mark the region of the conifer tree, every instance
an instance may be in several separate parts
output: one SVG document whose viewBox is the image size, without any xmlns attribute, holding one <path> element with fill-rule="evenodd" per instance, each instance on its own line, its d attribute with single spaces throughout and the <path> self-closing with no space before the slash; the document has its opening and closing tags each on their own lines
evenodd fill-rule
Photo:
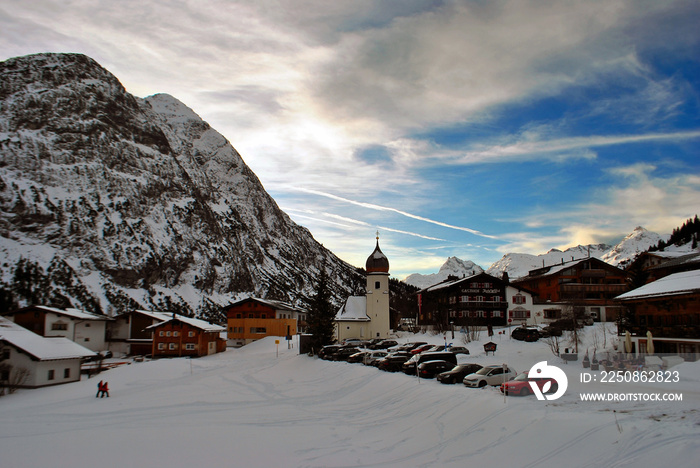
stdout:
<svg viewBox="0 0 700 468">
<path fill-rule="evenodd" d="M 324 270 L 322 271 L 316 288 L 315 295 L 308 300 L 307 331 L 312 335 L 311 345 L 315 354 L 323 346 L 334 343 L 334 322 L 335 312 L 330 299 L 330 291 L 328 287 L 328 280 Z"/>
</svg>

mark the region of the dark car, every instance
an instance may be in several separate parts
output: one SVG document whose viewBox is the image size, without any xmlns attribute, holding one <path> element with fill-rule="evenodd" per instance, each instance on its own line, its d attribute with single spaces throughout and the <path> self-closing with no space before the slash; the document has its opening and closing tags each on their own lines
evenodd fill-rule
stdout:
<svg viewBox="0 0 700 468">
<path fill-rule="evenodd" d="M 465 347 L 461 346 L 452 346 L 447 350 L 455 354 L 466 354 L 466 355 L 470 354 L 469 350 Z"/>
<path fill-rule="evenodd" d="M 417 366 L 424 362 L 441 360 L 444 361 L 451 362 L 453 366 L 457 364 L 457 359 L 454 353 L 442 351 L 443 352 L 426 352 L 412 356 L 409 361 L 408 359 L 402 367 L 403 372 L 410 375 L 415 375 Z"/>
<path fill-rule="evenodd" d="M 337 361 L 347 361 L 349 357 L 355 354 L 360 352 L 360 349 L 355 347 L 342 347 L 336 351 L 332 356 L 332 360 Z"/>
<path fill-rule="evenodd" d="M 392 372 L 396 372 L 400 371 L 404 362 L 409 359 L 409 355 L 403 354 L 392 354 L 378 361 L 378 368 L 385 371 Z"/>
<path fill-rule="evenodd" d="M 418 366 L 418 376 L 422 378 L 434 378 L 436 375 L 446 371 L 454 367 L 454 363 L 449 362 L 445 361 L 428 361 L 423 363 Z"/>
<path fill-rule="evenodd" d="M 364 363 L 368 356 L 370 352 L 368 351 L 360 351 L 348 357 L 347 362 L 352 363 Z"/>
<path fill-rule="evenodd" d="M 554 327 L 552 326 L 545 326 L 539 330 L 540 336 L 544 338 L 548 337 L 557 336 L 562 336 L 563 333 L 561 328 Z"/>
<path fill-rule="evenodd" d="M 520 341 L 533 342 L 539 340 L 540 336 L 539 332 L 536 328 L 524 327 L 516 327 L 511 333 L 511 337 Z"/>
<path fill-rule="evenodd" d="M 437 375 L 436 379 L 442 383 L 449 384 L 461 383 L 465 376 L 476 372 L 482 368 L 482 365 L 474 363 L 466 363 L 455 366 L 450 370 L 441 373 Z"/>
<path fill-rule="evenodd" d="M 342 347 L 339 345 L 327 345 L 322 347 L 320 351 L 318 353 L 318 357 L 322 359 L 330 360 L 332 355 L 333 354 L 339 349 Z"/>
<path fill-rule="evenodd" d="M 369 346 L 369 349 L 386 349 L 390 347 L 398 345 L 398 343 L 394 340 L 382 340 L 381 342 L 373 344 Z"/>
<path fill-rule="evenodd" d="M 410 342 L 408 343 L 402 344 L 395 346 L 397 352 L 398 351 L 411 351 L 419 347 L 428 344 L 425 342 Z"/>
</svg>

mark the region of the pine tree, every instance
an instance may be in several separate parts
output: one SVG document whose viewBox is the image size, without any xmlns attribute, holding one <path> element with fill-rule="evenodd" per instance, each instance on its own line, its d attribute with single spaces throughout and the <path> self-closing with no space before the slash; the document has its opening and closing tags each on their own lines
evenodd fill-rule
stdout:
<svg viewBox="0 0 700 468">
<path fill-rule="evenodd" d="M 333 343 L 334 339 L 334 322 L 335 312 L 330 300 L 330 291 L 328 287 L 328 280 L 324 271 L 322 271 L 316 288 L 315 295 L 308 300 L 307 330 L 312 336 L 311 345 L 315 354 L 322 348 L 320 347 Z"/>
</svg>

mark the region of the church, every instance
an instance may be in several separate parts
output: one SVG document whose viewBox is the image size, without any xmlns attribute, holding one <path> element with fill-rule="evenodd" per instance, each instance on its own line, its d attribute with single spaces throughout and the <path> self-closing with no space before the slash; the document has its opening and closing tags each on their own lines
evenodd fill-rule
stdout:
<svg viewBox="0 0 700 468">
<path fill-rule="evenodd" d="M 379 236 L 377 232 L 377 241 L 375 249 L 366 261 L 366 294 L 362 296 L 349 296 L 335 317 L 337 342 L 341 342 L 346 339 L 354 338 L 366 340 L 374 338 L 388 338 L 390 331 L 390 304 L 389 281 L 389 261 L 379 247 Z"/>
</svg>

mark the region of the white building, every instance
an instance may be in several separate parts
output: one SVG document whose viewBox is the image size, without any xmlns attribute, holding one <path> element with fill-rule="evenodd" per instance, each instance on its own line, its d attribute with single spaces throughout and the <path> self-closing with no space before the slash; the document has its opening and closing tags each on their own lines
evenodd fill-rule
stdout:
<svg viewBox="0 0 700 468">
<path fill-rule="evenodd" d="M 36 334 L 0 316 L 0 386 L 12 385 L 27 388 L 33 388 L 79 381 L 81 362 L 85 359 L 95 356 L 96 353 L 64 337 L 46 338 Z"/>
<path fill-rule="evenodd" d="M 39 305 L 26 307 L 15 311 L 4 313 L 5 317 L 23 327 L 43 337 L 64 337 L 93 351 L 99 352 L 107 349 L 106 338 L 106 331 L 107 323 L 113 320 L 106 316 L 94 314 L 73 308 L 63 309 Z"/>
<path fill-rule="evenodd" d="M 362 296 L 350 296 L 335 316 L 336 328 L 336 337 L 339 342 L 349 338 L 369 339 L 374 338 L 389 338 L 390 324 L 389 262 L 387 258 L 382 252 L 379 246 L 379 240 L 378 235 L 375 249 L 366 262 L 366 294 Z"/>
</svg>

